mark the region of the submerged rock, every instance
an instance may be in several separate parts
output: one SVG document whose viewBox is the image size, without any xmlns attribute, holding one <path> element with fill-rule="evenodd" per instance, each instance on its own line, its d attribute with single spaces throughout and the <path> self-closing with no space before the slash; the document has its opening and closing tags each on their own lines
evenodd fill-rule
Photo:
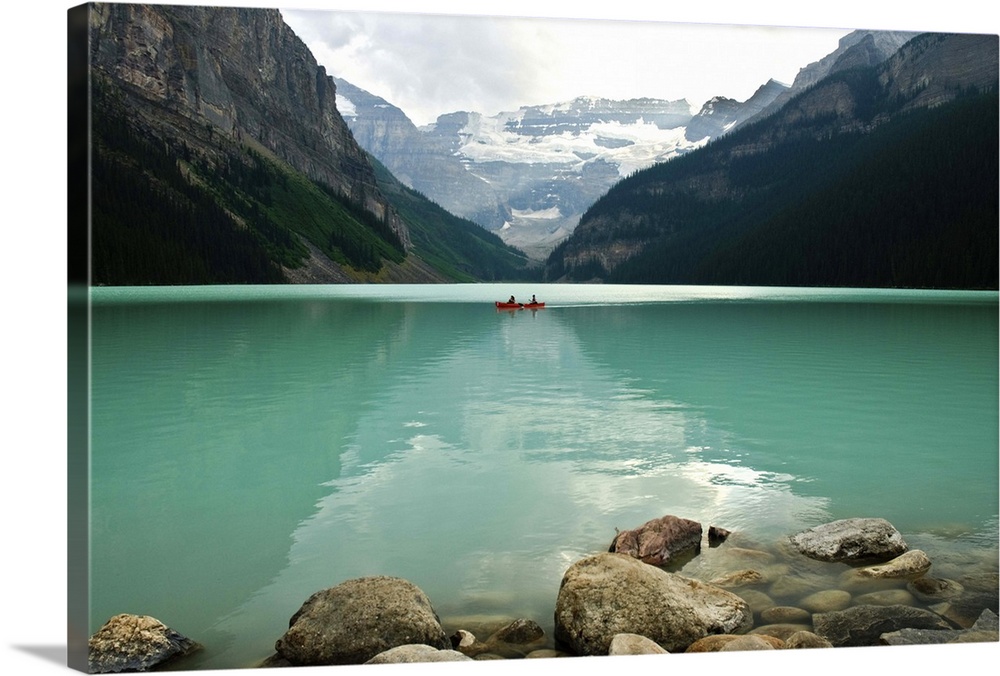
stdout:
<svg viewBox="0 0 1000 676">
<path fill-rule="evenodd" d="M 968 629 L 953 629 L 935 630 L 907 628 L 882 634 L 880 638 L 881 642 L 887 645 L 912 645 L 941 644 L 961 642 L 994 642 L 1000 640 L 997 614 L 990 610 L 984 610 L 975 623 Z"/>
<path fill-rule="evenodd" d="M 397 646 L 420 643 L 436 649 L 446 649 L 452 647 L 427 596 L 415 585 L 400 578 L 377 576 L 350 580 L 334 587 L 314 593 L 290 619 L 288 631 L 275 643 L 276 652 L 295 666 L 310 665 L 362 664 L 379 654 Z"/>
<path fill-rule="evenodd" d="M 702 527 L 700 523 L 671 515 L 666 515 L 657 519 L 653 519 L 634 529 L 622 531 L 617 534 L 609 548 L 609 552 L 626 554 L 651 565 L 660 566 L 664 565 L 682 553 L 700 550 L 702 535 Z"/>
<path fill-rule="evenodd" d="M 836 521 L 811 528 L 792 536 L 789 540 L 799 552 L 811 558 L 824 561 L 860 562 L 872 560 L 886 561 L 907 552 L 908 547 L 901 535 L 887 520 L 879 518 L 851 518 Z"/>
<path fill-rule="evenodd" d="M 933 578 L 925 576 L 912 581 L 907 584 L 907 589 L 917 598 L 926 603 L 945 601 L 961 595 L 965 588 L 955 580 Z"/>
<path fill-rule="evenodd" d="M 731 535 L 731 531 L 717 526 L 711 525 L 708 530 L 708 540 L 711 547 L 715 547 L 723 542 Z"/>
<path fill-rule="evenodd" d="M 890 560 L 883 564 L 859 568 L 851 572 L 859 578 L 882 579 L 901 579 L 914 580 L 923 576 L 931 567 L 931 561 L 922 550 L 910 550 L 899 556 Z"/>
<path fill-rule="evenodd" d="M 882 634 L 907 628 L 918 629 L 949 629 L 950 625 L 938 615 L 930 611 L 908 606 L 884 606 L 862 605 L 838 611 L 814 614 L 813 623 L 815 633 L 831 642 L 834 647 L 858 647 L 879 645 Z"/>
<path fill-rule="evenodd" d="M 90 673 L 138 672 L 151 670 L 199 649 L 199 644 L 171 629 L 154 617 L 129 614 L 118 614 L 107 621 L 89 640 L 88 666 Z"/>
<path fill-rule="evenodd" d="M 832 589 L 818 592 L 811 594 L 800 600 L 799 605 L 809 611 L 815 613 L 820 613 L 846 609 L 851 603 L 852 596 L 849 592 L 842 590 Z"/>
<path fill-rule="evenodd" d="M 613 637 L 621 632 L 643 635 L 671 652 L 681 651 L 698 639 L 710 634 L 735 633 L 749 629 L 752 623 L 752 612 L 744 600 L 728 591 L 651 566 L 629 556 L 605 553 L 583 559 L 570 566 L 564 575 L 557 599 L 555 614 L 555 637 L 578 655 L 607 655 Z"/>
<path fill-rule="evenodd" d="M 458 630 L 451 638 L 451 643 L 454 648 L 467 656 L 475 658 L 488 654 L 496 655 L 506 658 L 523 658 L 529 653 L 544 646 L 545 638 L 544 631 L 538 623 L 529 619 L 517 619 L 497 629 L 484 641 L 478 641 L 470 631 Z"/>
<path fill-rule="evenodd" d="M 763 622 L 769 624 L 793 624 L 806 623 L 810 622 L 812 613 L 802 608 L 787 606 L 775 606 L 761 611 L 760 615 Z"/>
<path fill-rule="evenodd" d="M 766 581 L 764 576 L 760 571 L 750 569 L 736 571 L 713 579 L 709 583 L 724 588 L 732 588 L 762 584 Z"/>
</svg>

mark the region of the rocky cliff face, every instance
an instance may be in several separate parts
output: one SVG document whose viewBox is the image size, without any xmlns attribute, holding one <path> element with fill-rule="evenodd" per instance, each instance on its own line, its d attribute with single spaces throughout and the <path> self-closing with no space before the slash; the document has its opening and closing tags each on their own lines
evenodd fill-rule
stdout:
<svg viewBox="0 0 1000 676">
<path fill-rule="evenodd" d="M 336 84 L 282 19 L 278 10 L 96 3 L 90 13 L 90 57 L 95 74 L 103 74 L 122 84 L 122 94 L 146 132 L 167 142 L 177 139 L 207 155 L 217 154 L 226 142 L 254 143 L 315 180 L 323 182 L 386 222 L 408 246 L 408 229 L 379 192 L 373 170 L 336 108 Z"/>
<path fill-rule="evenodd" d="M 910 32 L 857 30 L 843 37 L 840 41 L 836 50 L 818 61 L 807 65 L 801 69 L 788 89 L 777 96 L 756 115 L 748 120 L 752 122 L 772 114 L 779 110 L 789 101 L 831 74 L 852 68 L 876 66 L 884 62 L 908 41 L 918 34 Z"/>
</svg>

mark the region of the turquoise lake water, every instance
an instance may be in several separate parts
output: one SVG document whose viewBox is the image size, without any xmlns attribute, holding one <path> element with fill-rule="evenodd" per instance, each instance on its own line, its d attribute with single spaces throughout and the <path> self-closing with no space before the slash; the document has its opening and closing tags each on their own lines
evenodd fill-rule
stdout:
<svg viewBox="0 0 1000 676">
<path fill-rule="evenodd" d="M 405 577 L 425 590 L 447 628 L 464 618 L 493 615 L 530 616 L 549 630 L 560 579 L 571 562 L 607 548 L 616 531 L 668 513 L 727 528 L 767 547 L 804 528 L 851 515 L 889 518 L 911 545 L 927 551 L 941 576 L 996 569 L 998 530 L 998 318 L 996 293 L 682 287 L 419 285 L 415 286 L 99 288 L 92 290 L 91 633 L 117 612 L 153 615 L 206 647 L 185 669 L 248 667 L 271 654 L 290 617 L 311 593 L 354 577 L 381 574 Z M 491 304 L 512 294 L 547 301 L 543 310 L 497 311 Z M 695 577 L 714 573 L 709 551 L 680 570 Z"/>
</svg>

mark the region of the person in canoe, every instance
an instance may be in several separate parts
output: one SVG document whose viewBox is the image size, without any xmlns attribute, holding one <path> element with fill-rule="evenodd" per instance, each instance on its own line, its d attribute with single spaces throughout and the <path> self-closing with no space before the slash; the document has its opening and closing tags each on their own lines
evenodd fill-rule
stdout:
<svg viewBox="0 0 1000 676">
<path fill-rule="evenodd" d="M 529 303 L 530 304 L 537 304 L 537 301 L 535 295 L 533 294 Z"/>
<path fill-rule="evenodd" d="M 507 302 L 509 304 L 516 304 L 516 301 L 514 296 L 512 294 Z"/>
</svg>

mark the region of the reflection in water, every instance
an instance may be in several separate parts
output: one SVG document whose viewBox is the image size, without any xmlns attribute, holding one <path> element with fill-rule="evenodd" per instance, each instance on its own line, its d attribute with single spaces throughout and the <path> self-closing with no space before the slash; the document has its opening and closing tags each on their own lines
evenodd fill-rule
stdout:
<svg viewBox="0 0 1000 676">
<path fill-rule="evenodd" d="M 94 628 L 125 605 L 163 619 L 209 646 L 194 666 L 247 666 L 268 655 L 291 615 L 311 593 L 353 577 L 378 574 L 403 576 L 427 591 L 443 620 L 483 612 L 532 617 L 548 628 L 561 575 L 574 560 L 607 548 L 615 532 L 668 512 L 753 535 L 765 549 L 781 536 L 832 517 L 879 514 L 919 531 L 929 519 L 905 497 L 918 490 L 931 509 L 996 539 L 996 466 L 982 468 L 996 450 L 996 334 L 960 312 L 925 319 L 914 309 L 708 304 L 554 307 L 539 312 L 495 313 L 483 304 L 304 299 L 286 302 L 105 307 L 95 311 L 94 382 Z M 726 565 L 716 552 L 703 552 L 684 571 L 709 576 Z M 962 441 L 944 478 L 933 455 L 947 439 Z M 866 485 L 888 476 L 901 485 L 873 496 Z M 955 507 L 947 492 L 959 484 L 968 500 Z M 948 407 L 927 425 L 926 410 L 941 405 L 947 391 Z M 185 594 L 161 580 L 184 578 Z M 127 578 L 137 567 L 151 572 L 140 581 Z"/>
</svg>

